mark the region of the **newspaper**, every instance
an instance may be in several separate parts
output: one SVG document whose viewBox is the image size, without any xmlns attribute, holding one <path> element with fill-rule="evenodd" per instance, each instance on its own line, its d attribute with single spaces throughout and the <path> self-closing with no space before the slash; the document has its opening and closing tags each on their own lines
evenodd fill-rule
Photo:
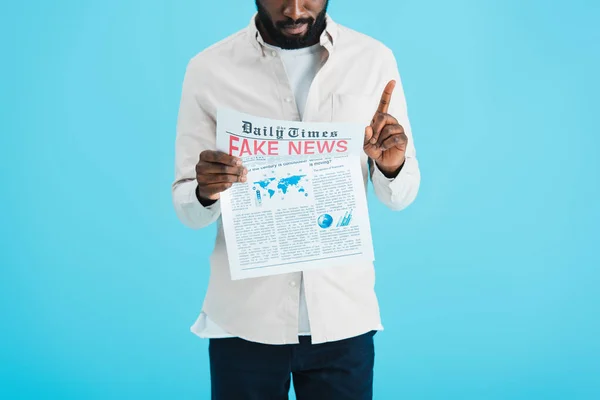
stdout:
<svg viewBox="0 0 600 400">
<path fill-rule="evenodd" d="M 217 149 L 242 159 L 244 166 L 248 169 L 247 182 L 235 184 L 221 195 L 221 211 L 231 275 L 234 280 L 308 270 L 360 262 L 373 262 L 374 256 L 364 183 L 361 170 L 360 157 L 363 151 L 364 127 L 345 123 L 317 123 L 273 120 L 241 113 L 227 109 L 220 109 L 217 118 Z"/>
</svg>

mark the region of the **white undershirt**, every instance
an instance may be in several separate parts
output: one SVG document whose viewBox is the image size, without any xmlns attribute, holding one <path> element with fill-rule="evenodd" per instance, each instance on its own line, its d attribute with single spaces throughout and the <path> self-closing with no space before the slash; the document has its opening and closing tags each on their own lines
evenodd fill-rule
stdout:
<svg viewBox="0 0 600 400">
<path fill-rule="evenodd" d="M 289 82 L 293 91 L 301 119 L 303 118 L 305 107 L 310 87 L 320 67 L 321 54 L 324 50 L 320 43 L 306 48 L 292 50 L 285 50 L 268 45 L 266 46 L 273 49 L 279 53 L 287 74 Z"/>
<path fill-rule="evenodd" d="M 299 113 L 301 119 L 303 119 L 307 98 L 309 93 L 310 87 L 320 67 L 321 54 L 324 50 L 320 43 L 306 48 L 292 50 L 284 50 L 280 48 L 269 45 L 264 45 L 271 50 L 278 52 L 285 68 L 291 88 L 292 88 Z M 195 325 L 201 327 L 199 335 L 205 338 L 224 338 L 233 336 L 222 329 L 212 321 L 208 317 L 203 311 Z M 299 307 L 299 335 L 310 335 L 310 326 L 305 296 L 304 279 L 301 280 Z"/>
</svg>

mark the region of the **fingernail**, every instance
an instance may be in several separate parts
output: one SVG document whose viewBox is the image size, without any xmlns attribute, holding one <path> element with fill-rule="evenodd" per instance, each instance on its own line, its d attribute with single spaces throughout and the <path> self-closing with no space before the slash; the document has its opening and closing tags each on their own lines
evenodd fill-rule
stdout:
<svg viewBox="0 0 600 400">
<path fill-rule="evenodd" d="M 372 138 L 370 141 L 371 144 L 376 144 L 377 140 L 378 139 Z"/>
<path fill-rule="evenodd" d="M 241 166 L 242 165 L 242 161 L 239 159 L 237 159 L 235 163 L 236 163 L 237 166 Z"/>
<path fill-rule="evenodd" d="M 241 177 L 240 181 L 242 182 L 246 182 L 247 178 L 244 176 L 242 177 Z"/>
</svg>

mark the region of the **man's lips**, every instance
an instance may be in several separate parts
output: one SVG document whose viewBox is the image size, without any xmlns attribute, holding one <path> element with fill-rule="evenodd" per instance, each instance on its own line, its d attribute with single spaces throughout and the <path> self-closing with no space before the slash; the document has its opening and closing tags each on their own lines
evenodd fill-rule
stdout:
<svg viewBox="0 0 600 400">
<path fill-rule="evenodd" d="M 308 24 L 307 23 L 303 23 L 301 24 L 289 26 L 284 27 L 283 30 L 286 34 L 291 35 L 300 35 L 305 34 L 308 28 Z"/>
</svg>

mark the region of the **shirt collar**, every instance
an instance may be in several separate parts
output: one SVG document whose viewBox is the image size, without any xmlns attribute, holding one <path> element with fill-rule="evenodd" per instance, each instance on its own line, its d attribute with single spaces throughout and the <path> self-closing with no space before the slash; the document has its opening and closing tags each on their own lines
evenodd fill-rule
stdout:
<svg viewBox="0 0 600 400">
<path fill-rule="evenodd" d="M 324 47 L 331 53 L 336 42 L 338 31 L 338 26 L 328 14 L 326 16 L 326 27 L 320 38 L 320 44 Z M 257 13 L 255 13 L 251 20 L 247 30 L 249 40 L 254 47 L 264 55 L 265 53 L 265 43 L 256 25 L 256 21 Z"/>
</svg>

